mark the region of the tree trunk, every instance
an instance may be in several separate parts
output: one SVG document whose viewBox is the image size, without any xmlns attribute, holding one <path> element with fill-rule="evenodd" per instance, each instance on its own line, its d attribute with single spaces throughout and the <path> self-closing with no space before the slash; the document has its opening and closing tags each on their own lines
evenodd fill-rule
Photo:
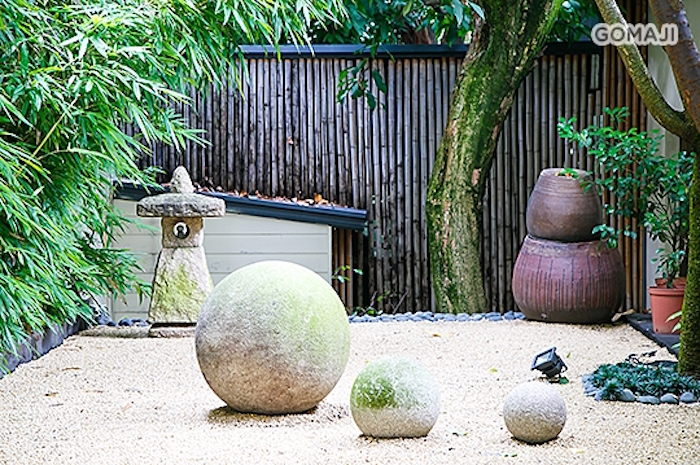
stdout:
<svg viewBox="0 0 700 465">
<path fill-rule="evenodd" d="M 690 201 L 689 236 L 688 273 L 681 322 L 681 328 L 679 359 L 679 373 L 700 379 L 700 154 L 700 144 L 695 144 L 695 156 Z"/>
<path fill-rule="evenodd" d="M 563 0 L 531 0 L 516 2 L 509 0 L 482 0 L 481 4 L 485 14 L 485 22 L 478 26 L 463 65 L 454 93 L 447 124 L 437 155 L 435 164 L 428 188 L 426 207 L 431 270 L 438 312 L 465 313 L 483 312 L 485 303 L 480 261 L 480 241 L 481 203 L 499 132 L 519 85 L 529 71 L 545 40 Z"/>
<path fill-rule="evenodd" d="M 700 57 L 686 15 L 682 0 L 652 0 L 651 4 L 653 12 L 659 23 L 676 23 L 679 28 L 679 44 L 665 48 L 671 64 L 685 110 L 694 124 L 695 134 L 689 134 L 684 137 L 692 144 L 696 154 L 694 164 L 691 191 L 688 264 L 688 273 L 682 317 L 682 327 L 680 340 L 679 373 L 700 378 L 700 160 L 698 156 L 700 146 L 698 132 L 700 132 Z"/>
</svg>

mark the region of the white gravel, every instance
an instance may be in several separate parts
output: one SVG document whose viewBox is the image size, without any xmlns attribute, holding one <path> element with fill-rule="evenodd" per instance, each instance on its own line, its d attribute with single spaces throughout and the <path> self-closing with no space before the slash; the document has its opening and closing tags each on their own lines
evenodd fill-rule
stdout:
<svg viewBox="0 0 700 465">
<path fill-rule="evenodd" d="M 700 456 L 700 405 L 648 405 L 596 401 L 583 395 L 580 376 L 594 370 L 599 364 L 620 362 L 629 355 L 659 348 L 627 325 L 577 326 L 516 321 L 459 323 L 388 323 L 351 325 L 351 352 L 349 364 L 338 385 L 316 410 L 306 414 L 272 417 L 240 414 L 229 411 L 208 387 L 197 366 L 193 338 L 122 338 L 73 336 L 41 359 L 19 366 L 16 372 L 0 380 L 0 463 L 15 464 L 312 464 L 449 464 L 697 464 Z M 399 355 L 416 358 L 431 370 L 441 387 L 442 409 L 436 425 L 426 438 L 376 440 L 363 437 L 349 414 L 349 396 L 353 380 L 367 362 L 383 355 Z M 533 355 L 554 345 L 567 364 L 570 384 L 553 386 L 562 394 L 568 410 L 567 423 L 557 440 L 536 447 L 514 440 L 507 431 L 502 416 L 503 400 L 515 385 L 538 378 L 529 368 Z M 674 359 L 667 351 L 659 349 L 657 358 Z"/>
</svg>

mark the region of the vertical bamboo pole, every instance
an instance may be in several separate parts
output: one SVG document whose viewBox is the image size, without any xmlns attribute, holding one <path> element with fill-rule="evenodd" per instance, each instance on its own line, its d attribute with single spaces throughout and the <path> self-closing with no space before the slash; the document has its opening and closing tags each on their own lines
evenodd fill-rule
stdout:
<svg viewBox="0 0 700 465">
<path fill-rule="evenodd" d="M 266 107 L 267 111 L 265 120 L 266 128 L 266 144 L 269 155 L 269 169 L 266 175 L 270 177 L 265 193 L 274 196 L 279 195 L 279 172 L 281 167 L 278 163 L 278 150 L 277 131 L 278 127 L 277 118 L 277 108 L 278 70 L 278 63 L 276 59 L 269 59 L 265 61 L 269 67 L 268 71 L 269 81 L 269 89 L 266 97 L 267 103 Z"/>
<path fill-rule="evenodd" d="M 405 213 L 406 209 L 405 178 L 405 150 L 404 146 L 405 124 L 405 112 L 406 97 L 403 84 L 405 79 L 403 59 L 395 62 L 396 73 L 394 82 L 396 107 L 395 115 L 396 119 L 395 130 L 396 136 L 395 140 L 396 148 L 395 154 L 396 162 L 396 190 L 397 202 L 396 211 L 397 245 L 397 257 L 398 293 L 402 295 L 409 290 L 406 277 L 410 266 L 407 262 L 406 245 L 406 232 Z M 407 310 L 412 307 L 409 305 L 403 309 Z"/>
<path fill-rule="evenodd" d="M 357 206 L 363 205 L 366 209 L 365 197 L 362 193 L 363 189 L 361 188 L 360 177 L 360 172 L 359 125 L 359 115 L 357 111 L 357 102 L 354 100 L 347 100 L 345 104 L 347 106 L 348 122 L 349 120 L 348 131 L 349 152 L 352 193 L 352 205 Z M 350 60 L 346 60 L 346 68 L 352 67 L 354 63 Z"/>
<path fill-rule="evenodd" d="M 298 194 L 301 196 L 308 196 L 313 189 L 310 185 L 310 176 L 309 159 L 308 154 L 313 149 L 309 147 L 310 137 L 308 131 L 310 114 L 308 98 L 310 89 L 308 83 L 312 79 L 308 72 L 309 64 L 307 59 L 299 59 L 299 96 L 300 100 L 299 107 L 299 130 L 300 128 L 299 140 L 300 180 L 300 184 L 298 188 Z"/>
<path fill-rule="evenodd" d="M 412 216 L 413 260 L 412 264 L 414 268 L 413 280 L 414 294 L 414 308 L 421 309 L 421 271 L 420 267 L 421 261 L 421 210 L 423 210 L 421 200 L 420 155 L 419 126 L 420 90 L 420 76 L 419 63 L 417 59 L 413 59 L 411 62 L 412 71 L 411 76 L 412 88 L 411 133 L 412 177 L 413 181 L 412 192 Z"/>
<path fill-rule="evenodd" d="M 303 127 L 304 125 L 301 110 L 301 103 L 302 95 L 305 95 L 305 90 L 301 85 L 301 75 L 303 67 L 300 59 L 294 59 L 291 63 L 291 69 L 290 73 L 292 100 L 292 108 L 289 123 L 291 126 L 291 141 L 289 138 L 289 132 L 287 143 L 289 152 L 289 146 L 291 146 L 292 167 L 292 180 L 289 195 L 295 197 L 299 195 L 303 189 L 303 183 L 302 179 L 303 171 L 303 152 L 302 147 Z"/>
<path fill-rule="evenodd" d="M 403 90 L 404 100 L 403 135 L 404 169 L 405 173 L 404 178 L 405 206 L 404 217 L 406 248 L 406 286 L 408 293 L 406 298 L 407 304 L 411 309 L 411 311 L 417 311 L 415 304 L 415 298 L 417 294 L 414 279 L 415 268 L 414 259 L 414 245 L 412 215 L 413 213 L 413 205 L 415 201 L 412 181 L 415 177 L 413 172 L 412 129 L 413 120 L 411 115 L 414 104 L 413 97 L 413 92 L 415 88 L 411 86 L 413 72 L 410 59 L 404 59 L 404 68 Z"/>
<path fill-rule="evenodd" d="M 295 138 L 294 131 L 295 121 L 298 110 L 298 88 L 294 91 L 292 86 L 293 82 L 293 71 L 292 60 L 286 58 L 283 63 L 284 69 L 284 85 L 283 89 L 284 111 L 284 134 L 281 142 L 284 147 L 284 163 L 285 167 L 284 176 L 284 188 L 283 195 L 290 198 L 296 196 L 295 187 L 295 178 L 297 177 L 298 161 L 294 153 L 294 147 L 297 143 Z"/>
</svg>

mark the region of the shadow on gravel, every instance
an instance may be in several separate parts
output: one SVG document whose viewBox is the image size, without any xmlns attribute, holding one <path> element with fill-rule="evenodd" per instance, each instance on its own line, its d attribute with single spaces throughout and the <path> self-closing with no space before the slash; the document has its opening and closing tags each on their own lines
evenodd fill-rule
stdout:
<svg viewBox="0 0 700 465">
<path fill-rule="evenodd" d="M 297 414 L 273 415 L 263 415 L 259 414 L 238 412 L 227 406 L 221 407 L 210 411 L 207 416 L 207 419 L 210 423 L 227 425 L 257 427 L 290 427 L 302 424 L 330 424 L 349 416 L 348 408 L 342 406 L 321 402 L 319 405 L 305 412 Z"/>
</svg>

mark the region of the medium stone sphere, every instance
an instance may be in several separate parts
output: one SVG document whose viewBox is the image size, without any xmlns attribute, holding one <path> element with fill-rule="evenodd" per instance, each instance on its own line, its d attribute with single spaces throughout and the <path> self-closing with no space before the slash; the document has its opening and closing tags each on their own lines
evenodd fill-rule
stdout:
<svg viewBox="0 0 700 465">
<path fill-rule="evenodd" d="M 566 408 L 563 398 L 554 388 L 543 382 L 530 382 L 519 385 L 511 391 L 504 402 L 503 415 L 507 428 L 515 438 L 525 442 L 536 444 L 543 443 L 556 438 L 563 428 L 566 421 Z"/>
<path fill-rule="evenodd" d="M 350 402 L 352 416 L 355 422 L 364 435 L 378 438 L 397 437 L 417 437 L 426 436 L 437 421 L 440 407 L 440 398 L 439 387 L 430 372 L 418 362 L 403 358 L 385 358 L 370 363 L 358 375 L 352 387 Z"/>
<path fill-rule="evenodd" d="M 200 368 L 211 389 L 230 407 L 241 412 L 265 414 L 283 414 L 304 412 L 317 405 L 334 387 L 344 371 L 348 359 L 350 338 L 348 321 L 344 306 L 331 286 L 316 273 L 300 265 L 279 261 L 267 261 L 256 263 L 234 271 L 216 286 L 203 304 L 195 330 L 195 347 Z"/>
</svg>

